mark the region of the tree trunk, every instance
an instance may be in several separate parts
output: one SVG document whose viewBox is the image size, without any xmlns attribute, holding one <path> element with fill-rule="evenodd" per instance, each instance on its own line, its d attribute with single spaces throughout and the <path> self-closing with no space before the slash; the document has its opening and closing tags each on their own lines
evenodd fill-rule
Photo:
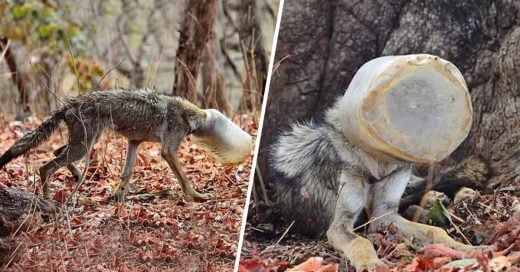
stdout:
<svg viewBox="0 0 520 272">
<path fill-rule="evenodd" d="M 471 93 L 474 110 L 472 129 L 466 140 L 442 166 L 453 165 L 471 155 L 479 155 L 491 165 L 492 175 L 489 186 L 499 183 L 518 187 L 520 183 L 520 169 L 518 165 L 520 154 L 519 134 L 520 120 L 520 60 L 520 2 L 500 0 L 425 1 L 415 0 L 324 1 L 314 0 L 303 0 L 298 2 L 290 1 L 285 3 L 276 54 L 275 67 L 267 106 L 260 153 L 260 169 L 266 169 L 267 150 L 281 130 L 286 130 L 293 122 L 322 118 L 324 113 L 346 89 L 354 74 L 365 62 L 378 56 L 417 53 L 427 53 L 434 54 L 451 61 L 462 71 Z"/>
<path fill-rule="evenodd" d="M 35 226 L 44 221 L 48 221 L 55 213 L 55 205 L 50 201 L 41 198 L 28 191 L 17 188 L 6 188 L 0 190 L 0 237 L 5 237 L 15 232 L 19 228 L 25 230 Z"/>
<path fill-rule="evenodd" d="M 197 102 L 196 86 L 200 59 L 204 51 L 211 34 L 216 14 L 216 0 L 188 0 L 185 14 L 185 18 L 181 25 L 179 44 L 176 56 L 176 67 L 174 83 L 172 94 L 178 96 L 184 97 L 193 102 Z"/>
<path fill-rule="evenodd" d="M 220 71 L 223 71 L 223 65 L 218 61 L 223 58 L 220 56 L 221 52 L 219 43 L 216 40 L 212 39 L 207 43 L 201 64 L 201 74 L 202 78 L 204 107 L 209 108 L 216 108 L 228 116 L 232 116 L 233 112 L 232 108 L 228 100 L 225 82 L 224 81 L 224 77 Z"/>
<path fill-rule="evenodd" d="M 4 265 L 9 259 L 13 251 L 16 250 L 17 244 L 15 240 L 7 237 L 18 232 L 33 228 L 50 219 L 56 212 L 56 206 L 50 201 L 41 198 L 28 191 L 17 188 L 5 188 L 0 190 L 0 265 Z"/>
<path fill-rule="evenodd" d="M 9 44 L 9 38 L 2 36 L 0 36 L 0 54 L 5 51 L 4 56 L 6 62 L 8 67 L 11 74 L 11 78 L 13 82 L 16 86 L 18 91 L 18 97 L 19 115 L 22 114 L 24 115 L 30 111 L 28 104 L 28 97 L 25 86 L 24 78 L 21 73 L 19 69 L 14 55 Z"/>
</svg>

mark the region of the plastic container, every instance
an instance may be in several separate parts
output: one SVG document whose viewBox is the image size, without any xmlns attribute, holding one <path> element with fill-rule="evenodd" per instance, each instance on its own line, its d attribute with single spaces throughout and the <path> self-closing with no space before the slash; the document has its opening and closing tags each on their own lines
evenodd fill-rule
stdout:
<svg viewBox="0 0 520 272">
<path fill-rule="evenodd" d="M 209 153 L 218 160 L 225 164 L 238 164 L 246 160 L 250 155 L 252 144 L 252 137 L 220 112 L 214 109 L 204 110 L 208 116 L 203 127 L 191 135 L 190 140 L 203 150 Z"/>
<path fill-rule="evenodd" d="M 342 121 L 341 128 L 348 139 L 366 151 L 380 157 L 393 158 L 414 162 L 429 163 L 443 160 L 456 149 L 468 135 L 472 120 L 472 106 L 467 86 L 460 71 L 450 62 L 433 55 L 418 54 L 416 55 L 390 56 L 377 58 L 366 63 L 358 70 L 340 102 Z"/>
</svg>

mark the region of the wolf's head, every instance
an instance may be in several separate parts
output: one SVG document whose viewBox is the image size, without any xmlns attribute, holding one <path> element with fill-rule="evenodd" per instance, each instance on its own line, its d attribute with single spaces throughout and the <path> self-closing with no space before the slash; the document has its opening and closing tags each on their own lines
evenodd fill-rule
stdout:
<svg viewBox="0 0 520 272">
<path fill-rule="evenodd" d="M 246 160 L 250 154 L 252 145 L 252 137 L 220 112 L 214 109 L 207 109 L 203 111 L 206 113 L 206 119 L 200 124 L 199 128 L 192 133 L 190 137 L 192 141 L 203 150 L 209 153 L 218 160 L 225 164 L 237 164 Z"/>
</svg>

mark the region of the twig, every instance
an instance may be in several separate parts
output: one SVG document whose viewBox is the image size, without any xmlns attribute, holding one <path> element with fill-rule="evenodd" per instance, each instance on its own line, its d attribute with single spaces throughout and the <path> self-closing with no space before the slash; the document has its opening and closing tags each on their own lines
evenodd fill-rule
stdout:
<svg viewBox="0 0 520 272">
<path fill-rule="evenodd" d="M 79 73 L 78 73 L 75 60 L 70 43 L 70 40 L 67 39 L 67 44 L 72 61 L 74 71 L 76 78 L 76 83 L 79 89 L 81 85 L 80 86 L 79 77 Z"/>
<path fill-rule="evenodd" d="M 108 70 L 102 77 L 98 82 L 95 87 L 94 89 L 99 89 L 101 83 L 109 73 L 110 73 L 121 65 L 126 58 L 124 56 L 123 59 L 117 64 Z"/>
<path fill-rule="evenodd" d="M 452 222 L 451 223 L 451 224 L 455 229 L 457 232 L 458 233 L 462 236 L 467 244 L 471 244 L 471 242 L 469 240 L 463 233 L 457 225 Z"/>
<path fill-rule="evenodd" d="M 8 39 L 6 44 L 2 51 L 2 52 L 0 56 L 0 61 L 4 58 L 10 46 L 11 42 L 11 41 L 12 40 Z M 11 73 L 10 74 L 11 76 Z"/>
<path fill-rule="evenodd" d="M 11 255 L 9 260 L 4 267 L 5 270 L 11 263 L 14 259 L 16 255 L 17 251 L 18 251 L 22 244 L 23 243 L 19 243 Z"/>
<path fill-rule="evenodd" d="M 283 62 L 291 57 L 291 54 L 288 54 L 284 56 L 274 64 L 273 69 L 272 68 L 273 73 L 277 71 L 282 62 Z"/>
<path fill-rule="evenodd" d="M 43 77 L 40 73 L 37 73 L 35 68 L 32 62 L 29 62 L 32 71 L 38 78 L 45 87 L 47 91 L 53 95 L 53 96 L 62 106 L 65 105 L 65 101 L 60 98 L 56 93 L 56 92 L 51 89 L 51 87 L 44 84 L 45 81 Z M 51 76 L 49 75 L 48 75 L 49 77 Z"/>
<path fill-rule="evenodd" d="M 293 225 L 294 225 L 295 221 L 292 221 L 291 223 L 282 235 L 277 241 L 275 244 L 276 245 L 278 245 L 281 241 L 286 235 Z"/>
<path fill-rule="evenodd" d="M 237 67 L 233 61 L 231 57 L 225 48 L 225 43 L 224 39 L 220 39 L 220 41 L 219 41 L 222 54 L 223 54 L 225 60 L 231 69 L 238 81 L 242 81 L 242 77 Z"/>
<path fill-rule="evenodd" d="M 192 73 L 191 72 L 186 64 L 182 60 L 177 57 L 176 56 L 177 63 L 181 65 L 185 72 L 185 73 L 189 80 L 190 85 L 195 89 L 196 89 L 196 80 Z M 174 86 L 174 88 L 177 88 L 179 86 Z M 177 67 L 176 68 L 177 70 Z"/>
<path fill-rule="evenodd" d="M 258 179 L 258 183 L 260 187 L 261 192 L 264 199 L 264 202 L 268 205 L 270 205 L 271 201 L 270 203 L 267 193 L 267 192 L 263 178 L 260 170 L 258 164 L 255 173 L 257 175 Z"/>
<path fill-rule="evenodd" d="M 490 209 L 490 210 L 503 216 L 507 216 L 508 215 L 495 209 L 490 206 L 487 205 L 480 202 L 476 202 L 480 205 L 488 209 Z"/>
<path fill-rule="evenodd" d="M 356 231 L 363 228 L 368 225 L 380 219 L 393 213 L 395 211 L 390 211 L 380 216 L 372 218 L 365 223 L 353 229 L 353 231 Z"/>
<path fill-rule="evenodd" d="M 175 195 L 171 190 L 167 189 L 165 190 L 160 190 L 162 191 L 148 193 L 136 194 L 129 196 L 125 197 L 128 199 L 135 199 L 142 200 L 151 198 L 159 196 L 173 196 Z"/>
<path fill-rule="evenodd" d="M 482 224 L 480 220 L 479 220 L 477 216 L 476 217 L 468 207 L 465 201 L 463 201 L 463 205 L 465 209 L 469 214 L 474 219 L 476 224 Z"/>
<path fill-rule="evenodd" d="M 259 202 L 259 198 L 256 186 L 256 182 L 255 180 L 252 188 L 252 192 L 253 200 L 251 200 L 251 203 L 255 203 L 254 207 L 256 212 L 256 214 L 260 214 L 260 212 L 259 205 L 257 205 Z"/>
<path fill-rule="evenodd" d="M 122 18 L 122 14 L 121 14 L 118 19 L 117 26 L 117 33 L 121 42 L 123 46 L 123 48 L 130 59 L 131 62 L 135 64 L 137 61 L 135 57 L 133 56 L 129 46 L 123 34 L 123 32 L 121 24 Z"/>
<path fill-rule="evenodd" d="M 295 221 L 292 221 L 291 223 L 284 232 L 281 237 L 277 240 L 275 244 L 272 245 L 265 248 L 260 254 L 262 254 L 264 253 L 271 248 L 279 244 L 281 241 L 287 234 L 292 227 L 294 225 Z"/>
<path fill-rule="evenodd" d="M 451 217 L 462 223 L 466 223 L 466 221 L 462 219 L 459 217 L 458 217 L 454 214 L 448 210 L 446 208 L 446 210 L 450 216 Z"/>
<path fill-rule="evenodd" d="M 258 232 L 265 233 L 265 231 L 259 228 L 253 227 L 251 227 L 251 229 L 257 231 Z"/>
</svg>

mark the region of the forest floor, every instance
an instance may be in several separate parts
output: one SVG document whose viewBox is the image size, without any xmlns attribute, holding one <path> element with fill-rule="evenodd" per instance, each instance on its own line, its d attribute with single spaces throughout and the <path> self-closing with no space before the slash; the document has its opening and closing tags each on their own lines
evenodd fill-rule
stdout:
<svg viewBox="0 0 520 272">
<path fill-rule="evenodd" d="M 185 140 L 179 149 L 179 158 L 193 187 L 200 192 L 212 194 L 211 200 L 200 203 L 184 201 L 180 187 L 168 165 L 160 156 L 159 143 L 145 143 L 140 146 L 138 157 L 125 202 L 119 205 L 111 196 L 119 184 L 126 151 L 126 141 L 113 133 L 105 133 L 94 147 L 85 181 L 76 195 L 75 205 L 69 203 L 62 219 L 57 222 L 47 222 L 27 231 L 21 231 L 7 238 L 12 245 L 9 256 L 1 256 L 7 261 L 2 265 L 3 271 L 232 271 L 236 255 L 252 160 L 252 156 L 244 163 L 238 166 L 224 166 Z M 52 151 L 64 144 L 66 133 L 56 133 L 51 140 L 8 164 L 0 173 L 0 187 L 18 187 L 33 191 L 41 190 L 37 170 L 40 165 L 52 158 Z M 23 124 L 0 119 L 0 153 L 4 151 L 25 133 L 36 127 L 35 123 Z M 50 186 L 53 199 L 59 202 L 68 196 L 76 184 L 67 168 L 62 168 L 53 175 Z M 243 116 L 234 120 L 256 138 L 256 126 L 249 117 Z"/>
<path fill-rule="evenodd" d="M 456 204 L 450 203 L 447 207 L 452 219 L 452 225 L 446 229 L 450 236 L 461 242 L 488 246 L 470 253 L 459 252 L 438 244 L 427 246 L 422 248 L 402 236 L 397 229 L 389 227 L 376 233 L 357 232 L 373 243 L 380 258 L 390 267 L 392 271 L 520 271 L 520 199 L 517 191 L 504 190 L 495 194 L 483 195 L 477 194 L 472 198 L 461 201 Z M 241 256 L 240 272 L 295 271 L 303 272 L 310 271 L 332 272 L 337 271 L 354 271 L 353 267 L 348 267 L 344 258 L 330 247 L 325 239 L 319 240 L 306 238 L 287 231 L 288 226 L 275 228 L 265 214 L 269 207 L 262 203 L 257 206 L 252 202 L 249 209 L 248 220 Z"/>
</svg>

